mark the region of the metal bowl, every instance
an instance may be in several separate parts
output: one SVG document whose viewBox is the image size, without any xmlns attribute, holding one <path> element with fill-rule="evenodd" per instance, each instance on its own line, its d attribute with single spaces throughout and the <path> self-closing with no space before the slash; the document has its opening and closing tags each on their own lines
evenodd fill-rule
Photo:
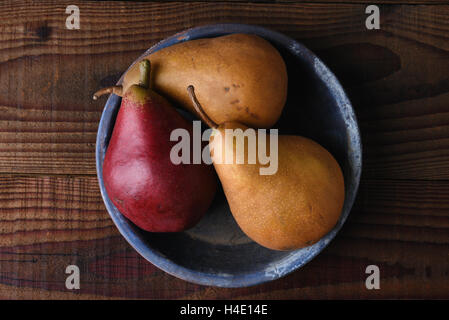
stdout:
<svg viewBox="0 0 449 320">
<path fill-rule="evenodd" d="M 190 282 L 205 285 L 224 287 L 245 287 L 277 279 L 303 266 L 323 250 L 336 235 L 349 215 L 358 188 L 361 171 L 361 144 L 359 130 L 352 106 L 339 82 L 331 71 L 312 52 L 296 41 L 282 34 L 257 26 L 237 24 L 219 24 L 198 27 L 181 32 L 158 43 L 152 47 L 133 63 L 140 61 L 143 56 L 174 44 L 200 38 L 215 37 L 233 33 L 244 33 L 255 34 L 264 38 L 273 44 L 279 51 L 286 62 L 289 79 L 288 96 L 286 106 L 281 117 L 276 126 L 281 134 L 295 134 L 312 138 L 330 151 L 338 161 L 344 173 L 346 195 L 342 214 L 336 226 L 318 242 L 308 247 L 293 251 L 276 251 L 267 249 L 257 244 L 244 235 L 234 220 L 222 191 L 219 191 L 211 207 L 199 224 L 190 230 L 180 233 L 150 233 L 141 230 L 123 216 L 109 199 L 103 183 L 102 165 L 121 100 L 117 95 L 111 95 L 107 101 L 99 125 L 96 146 L 96 164 L 101 193 L 108 212 L 122 235 L 144 258 L 167 273 Z"/>
</svg>

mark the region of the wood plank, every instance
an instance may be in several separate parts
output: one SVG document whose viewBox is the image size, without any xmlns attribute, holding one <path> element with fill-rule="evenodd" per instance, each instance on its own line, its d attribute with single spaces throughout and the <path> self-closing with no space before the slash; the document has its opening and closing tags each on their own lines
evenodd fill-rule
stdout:
<svg viewBox="0 0 449 320">
<path fill-rule="evenodd" d="M 2 106 L 0 110 L 0 172 L 50 172 L 55 174 L 60 173 L 95 173 L 95 142 L 100 113 L 95 111 L 78 111 L 25 109 Z"/>
<path fill-rule="evenodd" d="M 366 31 L 364 25 L 364 4 L 344 4 L 337 7 L 331 4 L 201 3 L 161 3 L 83 2 L 80 7 L 83 20 L 80 31 L 65 30 L 65 2 L 45 1 L 26 5 L 21 2 L 8 2 L 0 4 L 0 17 L 3 27 L 0 32 L 0 172 L 72 174 L 95 175 L 94 153 L 96 128 L 104 101 L 92 102 L 90 98 L 92 92 L 101 87 L 115 82 L 133 59 L 158 40 L 189 27 L 215 22 L 236 22 L 258 24 L 280 31 L 301 41 L 315 51 L 341 79 L 356 109 L 363 135 L 364 153 L 364 175 L 368 178 L 422 179 L 444 180 L 449 178 L 448 167 L 449 140 L 447 140 L 449 95 L 449 50 L 447 17 L 449 13 L 449 6 L 381 6 L 381 31 Z"/>
<path fill-rule="evenodd" d="M 367 4 L 365 5 L 374 4 L 378 5 L 387 4 L 391 5 L 406 4 L 411 5 L 422 4 L 433 5 L 444 4 L 448 3 L 444 0 L 385 0 L 373 2 L 368 0 L 207 0 L 207 2 L 215 2 L 222 3 L 227 2 L 234 3 L 238 2 L 245 3 L 261 3 L 265 4 L 286 3 L 292 3 L 301 4 L 314 3 L 312 4 L 321 3 L 346 4 Z M 179 0 L 152 0 L 152 2 L 180 2 Z M 205 0 L 201 1 L 195 0 L 183 0 L 182 2 L 206 2 Z M 123 2 L 123 0 L 108 0 L 111 2 Z M 138 0 L 130 0 L 127 2 L 143 2 Z"/>
<path fill-rule="evenodd" d="M 26 245 L 38 242 L 40 243 L 77 240 L 100 239 L 118 234 L 104 207 L 96 177 L 32 176 L 0 175 L 0 245 Z M 414 181 L 392 180 L 362 180 L 356 204 L 349 218 L 350 224 L 356 226 L 347 229 L 346 236 L 370 239 L 392 240 L 442 244 L 449 244 L 449 181 Z"/>
<path fill-rule="evenodd" d="M 95 177 L 48 177 L 42 176 L 30 177 L 11 175 L 1 175 L 0 180 L 0 246 L 26 245 L 38 243 L 71 241 L 95 239 L 118 235 L 116 228 L 105 210 L 99 190 L 97 181 Z"/>
<path fill-rule="evenodd" d="M 259 286 L 239 289 L 220 289 L 193 285 L 168 275 L 149 264 L 134 251 L 119 234 L 104 208 L 95 177 L 64 177 L 0 175 L 0 298 L 57 298 L 80 299 L 88 297 L 95 298 L 246 298 L 250 297 L 295 298 L 335 298 L 380 297 L 384 298 L 409 297 L 449 298 L 448 293 L 441 288 L 448 284 L 449 262 L 449 181 L 363 180 L 357 202 L 347 222 L 337 237 L 323 253 L 300 270 L 280 280 Z M 370 263 L 380 266 L 382 291 L 374 292 L 364 289 L 365 269 Z M 79 265 L 81 272 L 81 290 L 75 294 L 65 289 L 65 267 L 70 264 Z"/>
</svg>

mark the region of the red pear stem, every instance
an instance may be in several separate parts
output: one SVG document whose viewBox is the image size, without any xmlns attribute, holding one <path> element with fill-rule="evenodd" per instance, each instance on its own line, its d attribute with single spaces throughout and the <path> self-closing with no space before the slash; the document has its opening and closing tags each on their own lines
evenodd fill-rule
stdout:
<svg viewBox="0 0 449 320">
<path fill-rule="evenodd" d="M 143 87 L 143 88 L 147 89 L 149 88 L 150 78 L 151 65 L 149 60 L 147 59 L 145 59 L 141 61 L 139 65 L 140 77 L 139 86 Z"/>
<path fill-rule="evenodd" d="M 190 84 L 187 88 L 187 90 L 191 99 L 195 109 L 199 115 L 202 120 L 210 127 L 214 129 L 218 128 L 218 125 L 212 120 L 210 118 L 205 112 L 201 105 L 197 99 L 197 98 L 194 91 L 194 87 Z"/>
<path fill-rule="evenodd" d="M 110 86 L 112 87 L 108 87 L 101 89 L 94 93 L 93 98 L 93 100 L 97 100 L 100 96 L 107 94 L 113 93 L 121 97 L 123 96 L 123 87 L 121 86 Z"/>
</svg>

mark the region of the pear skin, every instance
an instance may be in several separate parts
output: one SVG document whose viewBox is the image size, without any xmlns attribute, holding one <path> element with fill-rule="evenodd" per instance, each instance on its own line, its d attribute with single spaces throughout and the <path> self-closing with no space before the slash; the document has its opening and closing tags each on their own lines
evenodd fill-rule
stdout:
<svg viewBox="0 0 449 320">
<path fill-rule="evenodd" d="M 336 224 L 341 214 L 345 197 L 344 178 L 339 164 L 327 150 L 314 141 L 304 137 L 288 135 L 279 135 L 277 141 L 277 171 L 270 175 L 262 175 L 260 169 L 271 165 L 259 163 L 259 157 L 252 165 L 248 160 L 248 142 L 243 143 L 245 163 L 237 163 L 238 150 L 237 145 L 240 137 L 245 135 L 246 126 L 236 122 L 228 122 L 218 125 L 212 122 L 204 111 L 194 95 L 193 88 L 189 88 L 193 103 L 204 121 L 213 128 L 209 145 L 211 152 L 211 158 L 222 185 L 233 216 L 244 233 L 254 241 L 265 247 L 276 250 L 293 250 L 308 246 L 316 242 L 330 231 Z M 234 140 L 226 137 L 226 129 L 241 129 Z M 266 134 L 266 148 L 269 158 L 276 155 L 270 153 L 270 135 Z M 231 161 L 226 162 L 227 154 L 232 154 Z"/>
<path fill-rule="evenodd" d="M 282 57 L 277 50 L 267 41 L 255 35 L 243 34 L 234 34 L 215 38 L 192 40 L 176 44 L 162 49 L 147 56 L 151 60 L 153 68 L 151 82 L 154 89 L 162 95 L 169 98 L 175 103 L 196 114 L 186 90 L 187 85 L 194 85 L 198 97 L 203 104 L 206 112 L 215 123 L 222 123 L 229 121 L 236 121 L 257 128 L 269 128 L 278 120 L 285 103 L 287 94 L 287 69 Z M 134 65 L 125 75 L 123 85 L 125 92 L 131 84 L 135 83 L 139 76 L 138 66 Z"/>
<path fill-rule="evenodd" d="M 125 90 L 119 87 L 106 88 L 95 94 L 96 98 L 103 93 L 113 92 L 123 94 L 122 101 L 103 163 L 103 180 L 108 196 L 120 212 L 141 229 L 152 232 L 179 232 L 193 227 L 207 211 L 214 197 L 216 188 L 216 177 L 212 167 L 205 164 L 175 164 L 171 161 L 170 154 L 172 147 L 177 143 L 170 139 L 171 131 L 182 128 L 188 131 L 192 137 L 192 124 L 186 120 L 162 97 L 148 87 L 149 61 L 144 59 L 140 64 L 141 72 L 141 81 Z"/>
<path fill-rule="evenodd" d="M 214 165 L 221 182 L 232 213 L 240 228 L 253 240 L 265 247 L 277 250 L 289 250 L 298 249 L 315 243 L 332 229 L 340 218 L 345 196 L 343 175 L 337 162 L 329 152 L 312 140 L 298 136 L 279 135 L 278 140 L 278 168 L 276 173 L 272 175 L 260 175 L 260 168 L 265 166 L 258 164 L 234 164 L 218 163 L 217 154 L 211 154 Z M 212 138 L 210 148 L 214 150 L 220 150 L 221 139 Z M 229 143 L 224 149 L 225 153 L 229 147 Z"/>
</svg>

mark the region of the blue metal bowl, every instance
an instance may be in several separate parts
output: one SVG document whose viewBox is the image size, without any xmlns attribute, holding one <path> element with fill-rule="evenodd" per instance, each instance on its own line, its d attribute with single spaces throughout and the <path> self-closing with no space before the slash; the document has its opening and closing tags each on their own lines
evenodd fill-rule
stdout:
<svg viewBox="0 0 449 320">
<path fill-rule="evenodd" d="M 281 118 L 275 127 L 279 128 L 280 134 L 297 134 L 312 138 L 330 151 L 342 167 L 345 180 L 346 195 L 342 215 L 336 226 L 316 244 L 296 251 L 275 251 L 264 248 L 252 241 L 242 233 L 233 218 L 223 193 L 219 191 L 211 207 L 199 224 L 192 229 L 181 233 L 150 233 L 141 230 L 123 216 L 109 199 L 103 183 L 102 165 L 121 100 L 117 95 L 111 95 L 108 99 L 99 124 L 96 146 L 96 164 L 101 193 L 108 212 L 122 235 L 143 257 L 156 266 L 174 276 L 198 284 L 223 287 L 244 287 L 258 284 L 279 278 L 303 266 L 324 249 L 335 236 L 348 216 L 354 201 L 359 183 L 361 171 L 361 144 L 359 130 L 352 106 L 339 82 L 331 71 L 312 52 L 296 41 L 282 34 L 257 26 L 237 24 L 218 24 L 193 28 L 168 38 L 156 44 L 135 61 L 140 61 L 143 56 L 174 44 L 200 38 L 215 37 L 233 33 L 248 33 L 260 36 L 271 42 L 279 51 L 285 60 L 289 76 L 288 99 Z"/>
</svg>

